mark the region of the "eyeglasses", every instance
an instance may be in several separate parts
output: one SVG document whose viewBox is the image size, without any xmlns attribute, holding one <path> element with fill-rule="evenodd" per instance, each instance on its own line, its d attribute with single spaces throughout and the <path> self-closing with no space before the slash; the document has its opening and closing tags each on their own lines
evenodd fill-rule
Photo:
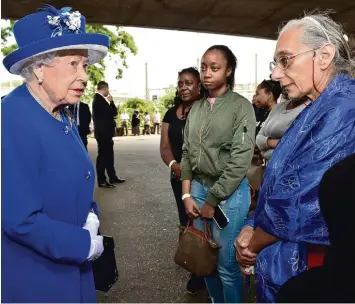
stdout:
<svg viewBox="0 0 355 304">
<path fill-rule="evenodd" d="M 315 51 L 319 49 L 320 48 L 315 48 L 317 49 L 313 49 L 302 52 L 292 55 L 287 55 L 281 56 L 274 61 L 270 62 L 270 71 L 273 72 L 277 65 L 280 69 L 285 70 L 290 66 L 290 64 L 292 59 L 300 55 L 310 52 L 314 52 L 314 57 L 315 55 Z"/>
</svg>

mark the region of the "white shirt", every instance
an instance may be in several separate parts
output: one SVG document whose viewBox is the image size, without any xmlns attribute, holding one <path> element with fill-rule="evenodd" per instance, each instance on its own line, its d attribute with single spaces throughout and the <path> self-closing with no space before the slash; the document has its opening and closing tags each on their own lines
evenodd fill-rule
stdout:
<svg viewBox="0 0 355 304">
<path fill-rule="evenodd" d="M 76 120 L 76 125 L 79 126 L 80 124 L 79 114 L 80 106 L 80 100 L 78 103 L 74 105 L 74 116 L 76 113 L 75 122 Z"/>
<path fill-rule="evenodd" d="M 146 115 L 144 115 L 144 123 L 146 124 L 150 124 L 150 115 L 148 114 Z"/>
<path fill-rule="evenodd" d="M 160 115 L 160 113 L 155 113 L 153 117 L 153 118 L 154 123 L 160 123 L 160 118 L 161 120 Z"/>
<path fill-rule="evenodd" d="M 103 96 L 100 92 L 95 92 L 100 95 L 109 103 L 110 103 L 107 98 L 108 97 Z"/>
<path fill-rule="evenodd" d="M 126 113 L 122 113 L 121 116 L 121 120 L 124 121 L 128 121 L 129 119 L 129 115 Z"/>
</svg>

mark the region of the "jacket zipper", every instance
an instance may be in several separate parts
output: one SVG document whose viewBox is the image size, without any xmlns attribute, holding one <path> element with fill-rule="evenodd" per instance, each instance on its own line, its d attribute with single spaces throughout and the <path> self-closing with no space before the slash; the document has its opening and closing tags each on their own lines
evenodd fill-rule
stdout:
<svg viewBox="0 0 355 304">
<path fill-rule="evenodd" d="M 200 142 L 199 153 L 199 157 L 198 162 L 195 168 L 197 168 L 199 166 L 201 158 L 202 150 L 201 148 L 202 144 L 202 136 L 204 127 L 206 123 L 207 118 L 208 118 L 210 113 L 209 112 L 207 116 L 204 120 L 200 129 Z M 212 110 L 213 105 L 211 103 L 210 108 L 211 112 Z"/>
</svg>

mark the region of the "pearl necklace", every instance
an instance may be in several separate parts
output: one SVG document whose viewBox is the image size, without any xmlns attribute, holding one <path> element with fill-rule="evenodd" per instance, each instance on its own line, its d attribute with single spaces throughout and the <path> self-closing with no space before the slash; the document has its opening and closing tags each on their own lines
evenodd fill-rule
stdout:
<svg viewBox="0 0 355 304">
<path fill-rule="evenodd" d="M 36 95 L 32 90 L 30 86 L 27 84 L 26 83 L 27 88 L 29 91 L 32 97 L 48 112 L 51 116 L 60 121 L 61 121 L 60 111 L 51 112 L 45 105 Z"/>
</svg>

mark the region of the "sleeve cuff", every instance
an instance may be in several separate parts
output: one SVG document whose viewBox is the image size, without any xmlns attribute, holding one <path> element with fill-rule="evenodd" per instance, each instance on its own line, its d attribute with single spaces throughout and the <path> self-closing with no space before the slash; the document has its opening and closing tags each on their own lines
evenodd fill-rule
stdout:
<svg viewBox="0 0 355 304">
<path fill-rule="evenodd" d="M 190 170 L 182 170 L 181 173 L 181 178 L 182 182 L 184 180 L 190 180 L 191 182 L 192 178 L 192 171 Z"/>
<path fill-rule="evenodd" d="M 221 200 L 214 195 L 210 192 L 209 193 L 206 199 L 206 202 L 210 205 L 214 207 L 217 207 L 221 201 Z"/>
<path fill-rule="evenodd" d="M 255 213 L 253 214 L 246 220 L 244 225 L 242 229 L 244 229 L 246 227 L 253 227 L 251 228 L 255 229 L 255 222 L 254 224 Z"/>
</svg>

